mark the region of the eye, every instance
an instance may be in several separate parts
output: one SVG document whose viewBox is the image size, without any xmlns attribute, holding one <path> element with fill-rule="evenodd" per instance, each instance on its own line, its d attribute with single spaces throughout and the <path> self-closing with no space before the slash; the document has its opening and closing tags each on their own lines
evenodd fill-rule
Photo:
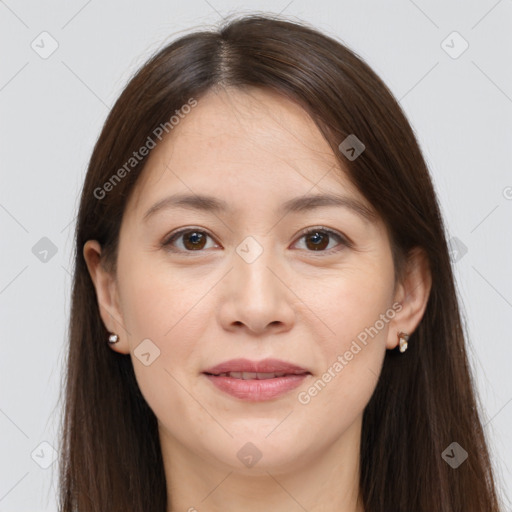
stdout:
<svg viewBox="0 0 512 512">
<path fill-rule="evenodd" d="M 343 247 L 351 247 L 351 243 L 342 235 L 330 229 L 322 227 L 316 228 L 308 228 L 302 231 L 300 240 L 306 238 L 306 249 L 309 252 L 321 252 L 330 254 L 342 250 Z M 209 248 L 207 245 L 207 239 L 212 237 L 205 231 L 201 229 L 189 228 L 185 228 L 173 233 L 162 243 L 162 247 L 168 248 L 171 251 L 185 253 L 189 253 Z M 338 246 L 328 248 L 333 238 L 338 240 Z M 182 242 L 181 247 L 176 247 L 175 242 L 181 240 Z"/>
<path fill-rule="evenodd" d="M 167 240 L 162 243 L 162 245 L 170 250 L 180 252 L 187 252 L 200 251 L 206 248 L 206 239 L 211 236 L 208 233 L 201 229 L 187 228 L 178 231 L 170 236 Z M 175 240 L 183 239 L 183 245 L 177 249 L 173 247 Z"/>
<path fill-rule="evenodd" d="M 344 237 L 340 234 L 327 228 L 321 227 L 316 228 L 309 228 L 303 231 L 300 239 L 301 241 L 304 237 L 306 241 L 305 245 L 309 252 L 323 252 L 328 254 L 340 251 L 344 247 L 350 247 L 351 243 Z M 329 245 L 332 240 L 333 237 L 338 240 L 341 247 L 331 246 L 329 249 L 325 250 Z"/>
</svg>

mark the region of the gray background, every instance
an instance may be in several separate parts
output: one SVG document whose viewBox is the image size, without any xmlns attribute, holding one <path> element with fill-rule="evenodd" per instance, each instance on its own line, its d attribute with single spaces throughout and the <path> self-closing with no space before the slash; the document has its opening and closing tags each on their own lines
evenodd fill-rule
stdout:
<svg viewBox="0 0 512 512">
<path fill-rule="evenodd" d="M 309 22 L 353 48 L 383 78 L 402 105 L 417 134 L 435 182 L 452 243 L 455 272 L 470 339 L 470 355 L 482 403 L 484 421 L 498 475 L 507 494 L 512 496 L 512 342 L 509 325 L 512 314 L 512 174 L 511 170 L 512 94 L 512 0 L 453 1 L 397 0 L 385 2 L 318 0 L 267 1 L 191 0 L 187 2 L 151 1 L 26 1 L 0 0 L 0 41 L 2 52 L 0 75 L 1 182 L 0 193 L 0 306 L 1 318 L 0 399 L 0 511 L 56 510 L 57 462 L 52 463 L 52 447 L 58 447 L 59 396 L 69 313 L 74 219 L 87 163 L 107 113 L 133 71 L 160 46 L 191 30 L 217 23 L 226 13 L 259 11 L 279 13 Z"/>
</svg>

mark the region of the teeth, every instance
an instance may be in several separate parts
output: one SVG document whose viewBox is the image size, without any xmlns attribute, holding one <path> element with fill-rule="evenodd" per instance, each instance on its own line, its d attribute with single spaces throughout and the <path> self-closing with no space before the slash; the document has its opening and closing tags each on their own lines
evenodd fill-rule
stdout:
<svg viewBox="0 0 512 512">
<path fill-rule="evenodd" d="M 287 375 L 289 374 L 284 373 L 277 373 L 279 372 L 272 373 L 238 372 L 230 372 L 226 373 L 222 373 L 218 376 L 224 377 L 228 377 L 240 379 L 245 380 L 255 380 L 253 379 L 261 380 L 270 379 Z"/>
<path fill-rule="evenodd" d="M 257 378 L 261 380 L 284 376 L 286 374 L 280 373 L 257 373 Z"/>
</svg>

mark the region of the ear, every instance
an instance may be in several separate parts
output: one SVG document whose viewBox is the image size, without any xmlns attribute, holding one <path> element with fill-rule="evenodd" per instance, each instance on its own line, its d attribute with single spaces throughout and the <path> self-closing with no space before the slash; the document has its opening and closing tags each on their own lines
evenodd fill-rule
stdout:
<svg viewBox="0 0 512 512">
<path fill-rule="evenodd" d="M 87 265 L 88 270 L 94 285 L 99 306 L 99 312 L 106 329 L 111 333 L 116 333 L 119 337 L 119 341 L 115 344 L 109 344 L 114 351 L 125 354 L 130 353 L 130 349 L 127 334 L 127 329 L 125 328 L 121 309 L 119 306 L 118 291 L 115 276 L 104 268 L 101 258 L 101 245 L 95 240 L 89 240 L 84 244 L 83 251 L 83 255 Z M 108 344 L 108 339 L 103 341 Z"/>
<path fill-rule="evenodd" d="M 410 252 L 407 259 L 403 280 L 397 285 L 394 301 L 399 303 L 403 306 L 390 323 L 386 345 L 386 349 L 393 349 L 398 345 L 399 341 L 397 334 L 402 331 L 410 335 L 415 331 L 424 314 L 429 299 L 432 282 L 431 272 L 429 262 L 425 251 L 419 247 L 415 247 Z"/>
</svg>

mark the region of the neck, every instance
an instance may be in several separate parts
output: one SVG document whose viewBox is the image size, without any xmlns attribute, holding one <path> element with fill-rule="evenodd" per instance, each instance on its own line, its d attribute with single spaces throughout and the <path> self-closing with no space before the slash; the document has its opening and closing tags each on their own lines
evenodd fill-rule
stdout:
<svg viewBox="0 0 512 512">
<path fill-rule="evenodd" d="M 160 438 L 168 491 L 168 512 L 224 512 L 228 510 L 242 510 L 246 512 L 269 510 L 276 512 L 288 512 L 292 510 L 314 512 L 364 512 L 359 493 L 359 455 L 361 428 L 360 416 L 335 443 L 325 446 L 322 452 L 313 454 L 302 451 L 299 458 L 289 459 L 287 464 L 276 466 L 264 465 L 264 457 L 250 469 L 242 469 L 238 466 L 221 463 L 200 455 L 186 447 L 160 425 Z"/>
</svg>

